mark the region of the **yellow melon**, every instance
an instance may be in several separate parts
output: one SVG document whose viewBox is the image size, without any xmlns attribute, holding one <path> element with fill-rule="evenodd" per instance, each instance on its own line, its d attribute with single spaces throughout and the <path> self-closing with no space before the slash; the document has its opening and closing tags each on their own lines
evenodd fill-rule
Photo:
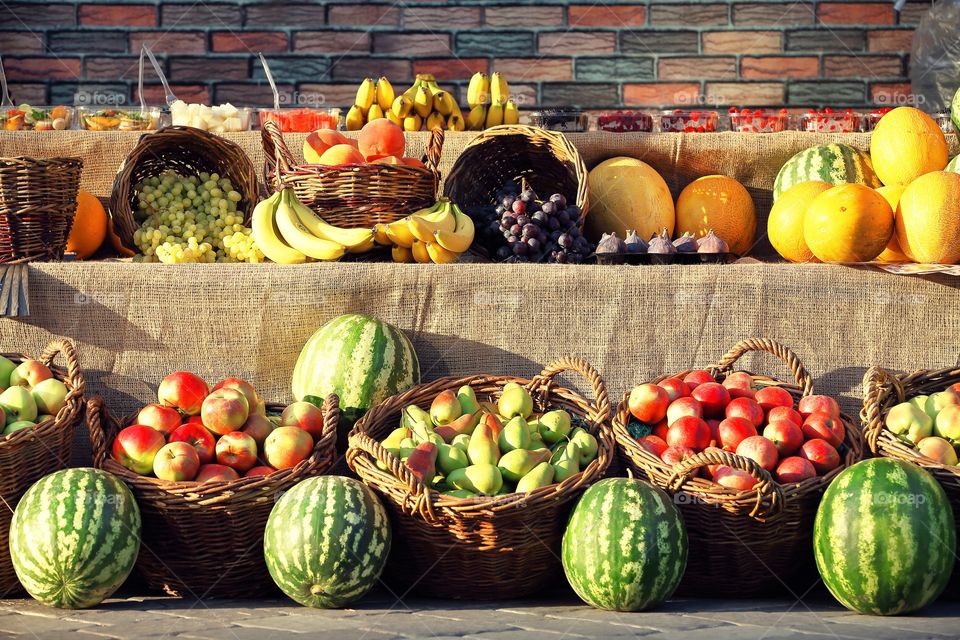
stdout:
<svg viewBox="0 0 960 640">
<path fill-rule="evenodd" d="M 896 231 L 903 252 L 913 260 L 922 263 L 957 264 L 960 260 L 960 174 L 949 172 L 932 172 L 918 178 L 907 186 L 900 198 L 896 219 Z"/>
<path fill-rule="evenodd" d="M 927 114 L 913 107 L 898 107 L 885 115 L 879 120 L 872 134 L 870 146 L 870 152 L 875 173 L 884 185 L 907 184 L 923 174 L 944 169 L 948 161 L 948 146 L 943 132 L 935 121 Z"/>
<path fill-rule="evenodd" d="M 885 249 L 893 233 L 894 225 L 894 214 L 887 200 L 873 189 L 862 184 L 842 184 L 824 191 L 811 202 L 804 217 L 804 237 L 810 249 L 817 258 L 824 262 L 864 262 L 873 260 Z"/>
<path fill-rule="evenodd" d="M 675 212 L 672 196 L 666 183 L 653 167 L 637 159 L 626 157 L 615 157 L 602 162 L 590 171 L 588 178 L 590 206 L 585 225 L 587 236 L 596 241 L 605 233 L 617 232 L 622 238 L 626 230 L 633 229 L 645 240 L 665 228 L 672 235 L 675 225 Z"/>
<path fill-rule="evenodd" d="M 79 261 L 91 257 L 103 243 L 107 233 L 107 214 L 104 207 L 97 197 L 87 191 L 79 190 L 77 198 L 77 207 L 66 245 L 66 251 L 75 253 Z"/>
<path fill-rule="evenodd" d="M 814 262 L 818 261 L 805 242 L 803 226 L 806 210 L 815 197 L 833 186 L 829 183 L 818 181 L 807 181 L 792 186 L 781 194 L 770 211 L 767 226 L 768 239 L 775 250 L 783 257 L 791 262 Z"/>
<path fill-rule="evenodd" d="M 678 198 L 676 207 L 677 227 L 676 232 L 678 236 L 688 232 L 699 238 L 705 236 L 711 229 L 728 244 L 732 253 L 743 256 L 750 250 L 754 242 L 757 224 L 754 204 L 750 195 L 744 186 L 732 178 L 720 175 L 712 175 L 699 178 L 685 187 Z"/>
<path fill-rule="evenodd" d="M 884 251 L 875 259 L 879 262 L 888 263 L 897 263 L 910 262 L 910 259 L 901 249 L 896 231 L 895 230 L 888 244 Z M 875 190 L 884 197 L 890 205 L 892 210 L 896 212 L 899 202 L 901 196 L 906 187 L 905 185 L 890 185 L 878 188 Z"/>
</svg>

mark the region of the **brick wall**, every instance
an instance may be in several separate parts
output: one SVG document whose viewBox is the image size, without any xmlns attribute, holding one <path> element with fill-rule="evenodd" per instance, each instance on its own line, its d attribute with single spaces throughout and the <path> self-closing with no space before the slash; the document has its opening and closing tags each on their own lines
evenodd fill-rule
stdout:
<svg viewBox="0 0 960 640">
<path fill-rule="evenodd" d="M 726 105 L 861 106 L 905 98 L 909 94 L 908 61 L 913 28 L 931 3 L 915 1 L 896 14 L 892 2 L 825 0 L 636 1 L 412 0 L 405 2 L 245 2 L 139 1 L 106 2 L 9 0 L 0 4 L 0 51 L 17 101 L 72 103 L 77 91 L 136 100 L 137 58 L 142 43 L 148 43 L 159 57 L 176 94 L 183 99 L 256 105 L 273 101 L 255 52 L 265 53 L 286 101 L 325 98 L 330 104 L 350 104 L 359 79 L 384 74 L 400 87 L 418 72 L 433 72 L 443 84 L 463 86 L 473 71 L 503 71 L 526 104 L 583 106 L 717 104 Z M 164 93 L 151 72 L 146 92 L 151 102 L 162 102 Z"/>
</svg>

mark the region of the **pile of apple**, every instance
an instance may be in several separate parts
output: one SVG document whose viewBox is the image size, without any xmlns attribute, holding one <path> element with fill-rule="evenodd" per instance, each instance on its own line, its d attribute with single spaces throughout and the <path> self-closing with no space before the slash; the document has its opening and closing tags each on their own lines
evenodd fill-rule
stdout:
<svg viewBox="0 0 960 640">
<path fill-rule="evenodd" d="M 54 378 L 50 369 L 44 363 L 30 359 L 22 361 L 19 365 L 0 355 L 0 429 L 0 435 L 5 436 L 20 430 L 31 428 L 45 421 L 53 419 L 65 403 L 68 390 L 64 383 Z"/>
<path fill-rule="evenodd" d="M 719 384 L 708 371 L 696 370 L 682 378 L 668 378 L 656 384 L 644 384 L 633 388 L 628 400 L 629 411 L 635 419 L 652 429 L 652 433 L 638 437 L 639 445 L 669 466 L 714 446 L 753 460 L 782 484 L 793 483 L 826 474 L 840 465 L 839 449 L 846 435 L 838 403 L 831 397 L 819 395 L 804 396 L 795 407 L 791 393 L 774 385 L 757 389 L 751 376 L 744 372 L 732 372 Z M 725 465 L 712 465 L 701 470 L 704 477 L 731 489 L 750 490 L 757 482 L 748 472 Z"/>
<path fill-rule="evenodd" d="M 323 412 L 310 402 L 296 402 L 286 407 L 280 416 L 268 416 L 265 403 L 250 384 L 238 378 L 226 378 L 210 389 L 205 381 L 193 373 L 176 371 L 163 379 L 158 388 L 158 402 L 141 408 L 135 423 L 121 430 L 112 444 L 112 456 L 118 463 L 138 474 L 176 482 L 207 482 L 235 480 L 241 477 L 264 476 L 278 470 L 292 467 L 309 457 L 323 430 Z"/>
<path fill-rule="evenodd" d="M 414 404 L 403 409 L 400 424 L 381 444 L 400 459 L 421 481 L 446 495 L 460 498 L 528 492 L 566 479 L 585 469 L 598 455 L 598 442 L 588 430 L 574 424 L 568 411 L 557 409 L 540 414 L 533 413 L 533 399 L 525 388 L 515 383 L 508 383 L 497 402 L 479 401 L 472 387 L 465 385 L 455 392 L 448 389 L 434 397 L 428 412 Z"/>
<path fill-rule="evenodd" d="M 960 383 L 956 383 L 941 392 L 913 397 L 908 401 L 892 407 L 885 418 L 885 426 L 901 440 L 935 462 L 949 466 L 958 464 L 957 447 L 960 447 Z"/>
</svg>

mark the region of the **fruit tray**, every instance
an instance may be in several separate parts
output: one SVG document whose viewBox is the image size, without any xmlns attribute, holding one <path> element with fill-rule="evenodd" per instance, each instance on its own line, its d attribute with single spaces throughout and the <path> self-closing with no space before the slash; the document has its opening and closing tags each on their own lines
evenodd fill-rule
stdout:
<svg viewBox="0 0 960 640">
<path fill-rule="evenodd" d="M 814 133 L 855 133 L 861 130 L 862 115 L 849 109 L 835 110 L 828 108 L 821 111 L 811 111 L 799 116 L 799 130 Z"/>
<path fill-rule="evenodd" d="M 591 257 L 596 259 L 598 265 L 663 265 L 678 264 L 682 265 L 699 264 L 727 264 L 735 261 L 740 257 L 731 252 L 717 253 L 679 253 L 664 255 L 630 252 L 621 252 L 617 253 L 607 253 L 593 254 Z"/>
</svg>

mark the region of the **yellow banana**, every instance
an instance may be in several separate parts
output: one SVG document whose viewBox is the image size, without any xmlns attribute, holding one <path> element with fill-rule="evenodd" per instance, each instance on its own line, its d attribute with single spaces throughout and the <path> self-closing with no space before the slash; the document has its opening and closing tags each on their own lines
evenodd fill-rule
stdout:
<svg viewBox="0 0 960 640">
<path fill-rule="evenodd" d="M 289 246 L 280 236 L 275 224 L 275 215 L 281 199 L 281 192 L 277 192 L 271 197 L 261 201 L 254 209 L 251 222 L 252 234 L 255 243 L 262 253 L 273 262 L 281 264 L 299 264 L 307 261 L 307 255 Z"/>
<path fill-rule="evenodd" d="M 390 246 L 392 243 L 387 235 L 386 230 L 387 225 L 380 223 L 374 225 L 372 231 L 375 242 L 380 245 L 386 246 Z"/>
<path fill-rule="evenodd" d="M 414 110 L 422 119 L 428 117 L 433 109 L 433 99 L 429 87 L 424 84 L 421 84 L 417 91 L 416 95 L 413 100 Z"/>
<path fill-rule="evenodd" d="M 365 78 L 361 83 L 356 95 L 355 105 L 360 107 L 362 111 L 367 112 L 376 99 L 376 83 L 370 78 Z"/>
<path fill-rule="evenodd" d="M 490 80 L 486 73 L 481 72 L 477 72 L 471 77 L 467 91 L 467 101 L 472 110 L 478 106 L 487 104 L 489 98 L 490 84 Z"/>
<path fill-rule="evenodd" d="M 385 233 L 390 242 L 397 246 L 410 248 L 415 240 L 407 225 L 408 218 L 404 218 L 389 224 L 385 226 Z"/>
<path fill-rule="evenodd" d="M 377 104 L 384 113 L 389 110 L 395 98 L 395 93 L 394 89 L 389 81 L 385 76 L 381 76 L 377 81 L 376 85 L 377 95 Z"/>
<path fill-rule="evenodd" d="M 376 243 L 371 233 L 369 238 L 362 242 L 348 249 L 348 253 L 353 254 L 359 254 L 368 252 L 372 250 L 376 247 Z"/>
<path fill-rule="evenodd" d="M 350 108 L 345 119 L 345 123 L 347 130 L 352 131 L 360 130 L 363 126 L 365 122 L 364 114 L 365 112 L 360 106 L 355 105 Z"/>
<path fill-rule="evenodd" d="M 490 106 L 485 121 L 485 128 L 489 128 L 503 124 L 503 105 L 494 103 Z"/>
<path fill-rule="evenodd" d="M 425 243 L 434 241 L 434 232 L 438 230 L 455 231 L 457 221 L 453 214 L 452 203 L 448 200 L 442 199 L 438 202 L 440 206 L 434 210 L 417 212 L 408 217 L 407 224 L 412 236 Z"/>
<path fill-rule="evenodd" d="M 343 228 L 329 224 L 314 212 L 299 201 L 291 189 L 288 198 L 288 205 L 292 207 L 301 223 L 307 228 L 310 233 L 322 239 L 328 240 L 344 246 L 350 253 L 360 253 L 373 248 L 373 233 L 370 229 L 358 228 Z"/>
<path fill-rule="evenodd" d="M 473 131 L 479 131 L 484 129 L 487 115 L 487 107 L 484 105 L 478 105 L 473 107 L 466 117 L 465 120 L 466 129 Z"/>
<path fill-rule="evenodd" d="M 430 242 L 426 244 L 427 252 L 432 262 L 436 264 L 446 264 L 451 263 L 457 260 L 460 254 L 449 251 L 435 242 Z"/>
<path fill-rule="evenodd" d="M 472 219 L 469 215 L 465 214 L 457 205 L 453 204 L 452 208 L 457 224 L 456 229 L 452 232 L 437 229 L 434 233 L 434 243 L 451 252 L 458 253 L 462 253 L 468 250 L 474 239 L 475 233 L 475 226 Z"/>
<path fill-rule="evenodd" d="M 407 117 L 403 119 L 403 123 L 402 126 L 405 131 L 420 131 L 422 127 L 422 119 L 420 115 L 414 113 Z"/>
<path fill-rule="evenodd" d="M 367 117 L 367 122 L 377 119 L 385 117 L 384 113 L 378 103 L 374 103 L 368 112 Z"/>
<path fill-rule="evenodd" d="M 416 79 L 425 82 L 429 84 L 436 84 L 436 77 L 432 74 L 423 73 L 421 74 L 417 74 Z"/>
<path fill-rule="evenodd" d="M 399 263 L 413 263 L 415 260 L 411 248 L 398 246 L 394 246 L 391 251 L 391 255 L 394 262 Z"/>
<path fill-rule="evenodd" d="M 418 77 L 413 84 L 406 90 L 401 95 L 407 98 L 412 103 L 422 82 L 422 80 Z"/>
<path fill-rule="evenodd" d="M 490 92 L 491 104 L 496 105 L 504 105 L 509 99 L 509 88 L 505 78 L 500 72 L 494 72 L 490 78 Z"/>
<path fill-rule="evenodd" d="M 516 104 L 512 101 L 508 101 L 504 107 L 503 116 L 503 124 L 511 125 L 512 124 L 519 124 L 519 112 Z"/>
<path fill-rule="evenodd" d="M 412 245 L 411 252 L 414 259 L 417 263 L 425 264 L 431 262 L 431 260 L 425 243 L 415 240 Z"/>
<path fill-rule="evenodd" d="M 345 252 L 345 247 L 335 242 L 314 236 L 300 221 L 294 209 L 289 203 L 289 194 L 281 197 L 280 203 L 276 211 L 276 221 L 281 235 L 290 246 L 308 256 L 320 260 L 338 260 Z"/>
<path fill-rule="evenodd" d="M 396 97 L 392 103 L 390 109 L 390 111 L 400 119 L 405 118 L 410 115 L 414 107 L 412 99 L 404 95 Z"/>
<path fill-rule="evenodd" d="M 402 126 L 402 119 L 395 115 L 392 110 L 386 112 L 385 117 L 392 122 L 398 126 Z"/>
<path fill-rule="evenodd" d="M 444 116 L 448 116 L 452 113 L 454 102 L 452 97 L 448 92 L 440 90 L 438 91 L 434 90 L 433 97 L 433 109 L 437 112 Z"/>
<path fill-rule="evenodd" d="M 454 113 L 450 115 L 447 121 L 447 129 L 453 131 L 465 131 L 465 123 L 463 119 L 462 115 Z"/>
<path fill-rule="evenodd" d="M 443 128 L 445 125 L 445 119 L 443 115 L 435 111 L 427 117 L 426 122 L 426 126 L 427 130 L 432 130 L 437 127 Z"/>
</svg>

